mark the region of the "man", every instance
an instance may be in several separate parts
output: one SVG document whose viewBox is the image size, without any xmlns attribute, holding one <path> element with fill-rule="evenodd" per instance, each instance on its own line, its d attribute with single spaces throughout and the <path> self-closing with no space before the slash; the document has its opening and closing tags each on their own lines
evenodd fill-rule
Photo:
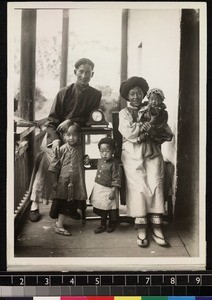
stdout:
<svg viewBox="0 0 212 300">
<path fill-rule="evenodd" d="M 47 133 L 42 144 L 46 144 L 42 149 L 44 154 L 42 158 L 36 173 L 32 189 L 31 198 L 32 204 L 29 218 L 31 222 L 36 222 L 40 220 L 39 205 L 39 201 L 48 201 L 51 195 L 52 187 L 52 178 L 48 171 L 49 164 L 54 155 L 59 156 L 59 149 L 62 143 L 60 133 L 66 130 L 72 121 L 76 122 L 81 126 L 86 126 L 86 122 L 88 121 L 91 111 L 98 108 L 101 100 L 101 92 L 92 87 L 89 86 L 89 83 L 94 74 L 94 63 L 90 60 L 86 58 L 80 58 L 75 64 L 74 74 L 76 75 L 76 82 L 61 89 L 56 96 L 47 120 Z"/>
</svg>

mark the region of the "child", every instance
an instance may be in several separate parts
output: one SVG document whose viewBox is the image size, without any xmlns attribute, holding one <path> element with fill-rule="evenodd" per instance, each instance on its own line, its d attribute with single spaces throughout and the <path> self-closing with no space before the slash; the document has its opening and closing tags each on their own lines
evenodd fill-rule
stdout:
<svg viewBox="0 0 212 300">
<path fill-rule="evenodd" d="M 98 146 L 100 153 L 101 159 L 98 160 L 97 167 L 97 173 L 95 179 L 95 183 L 90 198 L 91 203 L 93 206 L 93 212 L 101 217 L 101 225 L 93 231 L 97 234 L 107 231 L 109 234 L 115 230 L 118 216 L 118 212 L 119 196 L 118 190 L 121 186 L 121 171 L 120 166 L 118 162 L 114 157 L 115 149 L 115 143 L 113 139 L 109 138 L 104 138 L 99 141 Z M 107 227 L 107 216 L 109 216 L 109 222 Z"/>
<path fill-rule="evenodd" d="M 53 160 L 50 164 L 49 171 L 54 173 L 54 180 L 53 187 L 54 191 L 53 200 L 50 212 L 50 217 L 57 220 L 55 227 L 55 232 L 62 235 L 66 236 L 70 236 L 71 234 L 68 230 L 64 228 L 64 223 L 66 215 L 70 217 L 74 206 L 78 205 L 77 206 L 81 208 L 81 210 L 85 210 L 86 204 L 87 195 L 84 176 L 83 151 L 80 142 L 80 126 L 73 122 L 69 127 L 67 131 L 64 136 L 66 143 L 60 147 L 60 158 L 56 157 Z M 84 162 L 86 165 L 86 160 Z"/>
<path fill-rule="evenodd" d="M 146 146 L 145 157 L 154 158 L 157 153 L 156 149 L 154 149 L 154 145 L 152 143 L 148 143 L 148 139 L 152 139 L 152 132 L 154 136 L 154 141 L 161 145 L 165 141 L 171 141 L 173 135 L 167 123 L 168 119 L 168 114 L 166 110 L 166 106 L 163 102 L 165 98 L 162 90 L 158 88 L 153 88 L 147 92 L 148 102 L 144 102 L 141 110 L 142 114 L 140 118 L 141 126 L 140 135 L 138 139 L 139 142 L 143 142 L 145 138 L 147 141 Z M 149 126 L 151 126 L 151 130 L 152 131 L 148 132 Z M 154 133 L 157 131 L 158 135 Z M 145 123 L 148 122 L 149 124 Z"/>
</svg>

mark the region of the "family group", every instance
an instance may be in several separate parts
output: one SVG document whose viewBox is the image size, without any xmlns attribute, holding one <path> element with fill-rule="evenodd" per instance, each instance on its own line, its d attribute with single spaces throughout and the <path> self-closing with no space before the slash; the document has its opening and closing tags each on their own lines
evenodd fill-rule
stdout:
<svg viewBox="0 0 212 300">
<path fill-rule="evenodd" d="M 127 215 L 135 220 L 135 227 L 137 231 L 137 245 L 141 247 L 148 247 L 147 226 L 151 226 L 152 237 L 158 245 L 166 247 L 170 246 L 164 236 L 162 228 L 164 210 L 164 162 L 161 150 L 161 144 L 172 139 L 173 135 L 168 123 L 168 115 L 164 101 L 164 92 L 158 88 L 149 89 L 147 81 L 143 77 L 132 76 L 120 84 L 120 96 L 127 101 L 128 105 L 119 112 L 119 131 L 122 137 L 121 165 L 115 156 L 116 144 L 113 138 L 106 137 L 97 142 L 100 155 L 96 165 L 97 171 L 91 195 L 87 195 L 84 172 L 85 165 L 95 164 L 89 156 L 84 154 L 81 139 L 81 128 L 85 126 L 92 111 L 99 108 L 102 93 L 88 84 L 94 74 L 94 63 L 86 58 L 81 58 L 75 64 L 74 73 L 76 77 L 76 82 L 61 89 L 55 99 L 48 117 L 46 126 L 47 132 L 41 146 L 42 154 L 33 183 L 31 194 L 31 209 L 29 217 L 30 221 L 35 222 L 40 220 L 39 202 L 53 199 L 51 204 L 50 217 L 56 220 L 54 229 L 55 233 L 66 236 L 70 236 L 72 232 L 64 226 L 66 216 L 79 220 L 81 216 L 77 210 L 85 211 L 88 198 L 93 208 L 93 212 L 101 217 L 99 227 L 94 230 L 96 235 L 104 232 L 113 233 L 118 224 L 119 210 L 119 192 L 122 187 L 122 179 L 124 174 L 125 182 Z"/>
</svg>

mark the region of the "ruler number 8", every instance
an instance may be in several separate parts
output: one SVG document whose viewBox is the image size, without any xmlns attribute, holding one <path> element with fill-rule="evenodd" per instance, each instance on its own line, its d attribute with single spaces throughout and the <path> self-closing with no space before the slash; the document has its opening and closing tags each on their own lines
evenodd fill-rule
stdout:
<svg viewBox="0 0 212 300">
<path fill-rule="evenodd" d="M 175 277 L 171 277 L 170 279 L 170 283 L 171 285 L 175 285 L 176 281 L 175 283 Z"/>
</svg>

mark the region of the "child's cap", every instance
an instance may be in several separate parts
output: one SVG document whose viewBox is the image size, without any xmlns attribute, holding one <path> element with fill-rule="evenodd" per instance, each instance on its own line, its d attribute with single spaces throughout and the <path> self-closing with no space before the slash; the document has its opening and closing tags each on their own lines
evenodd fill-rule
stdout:
<svg viewBox="0 0 212 300">
<path fill-rule="evenodd" d="M 91 66 L 92 70 L 94 69 L 94 64 L 90 59 L 86 58 L 82 58 L 80 59 L 76 62 L 74 66 L 75 66 L 76 70 L 77 69 L 82 65 L 87 64 Z"/>
<path fill-rule="evenodd" d="M 104 137 L 106 138 L 103 138 L 99 141 L 98 146 L 99 150 L 101 145 L 102 144 L 109 144 L 112 148 L 114 150 L 116 146 L 115 143 L 114 139 L 108 137 Z"/>
<path fill-rule="evenodd" d="M 162 90 L 158 88 L 152 88 L 154 89 L 150 89 L 147 93 L 147 97 L 149 100 L 150 95 L 153 94 L 157 94 L 161 97 L 162 101 L 166 98 L 165 97 L 164 94 Z"/>
</svg>

